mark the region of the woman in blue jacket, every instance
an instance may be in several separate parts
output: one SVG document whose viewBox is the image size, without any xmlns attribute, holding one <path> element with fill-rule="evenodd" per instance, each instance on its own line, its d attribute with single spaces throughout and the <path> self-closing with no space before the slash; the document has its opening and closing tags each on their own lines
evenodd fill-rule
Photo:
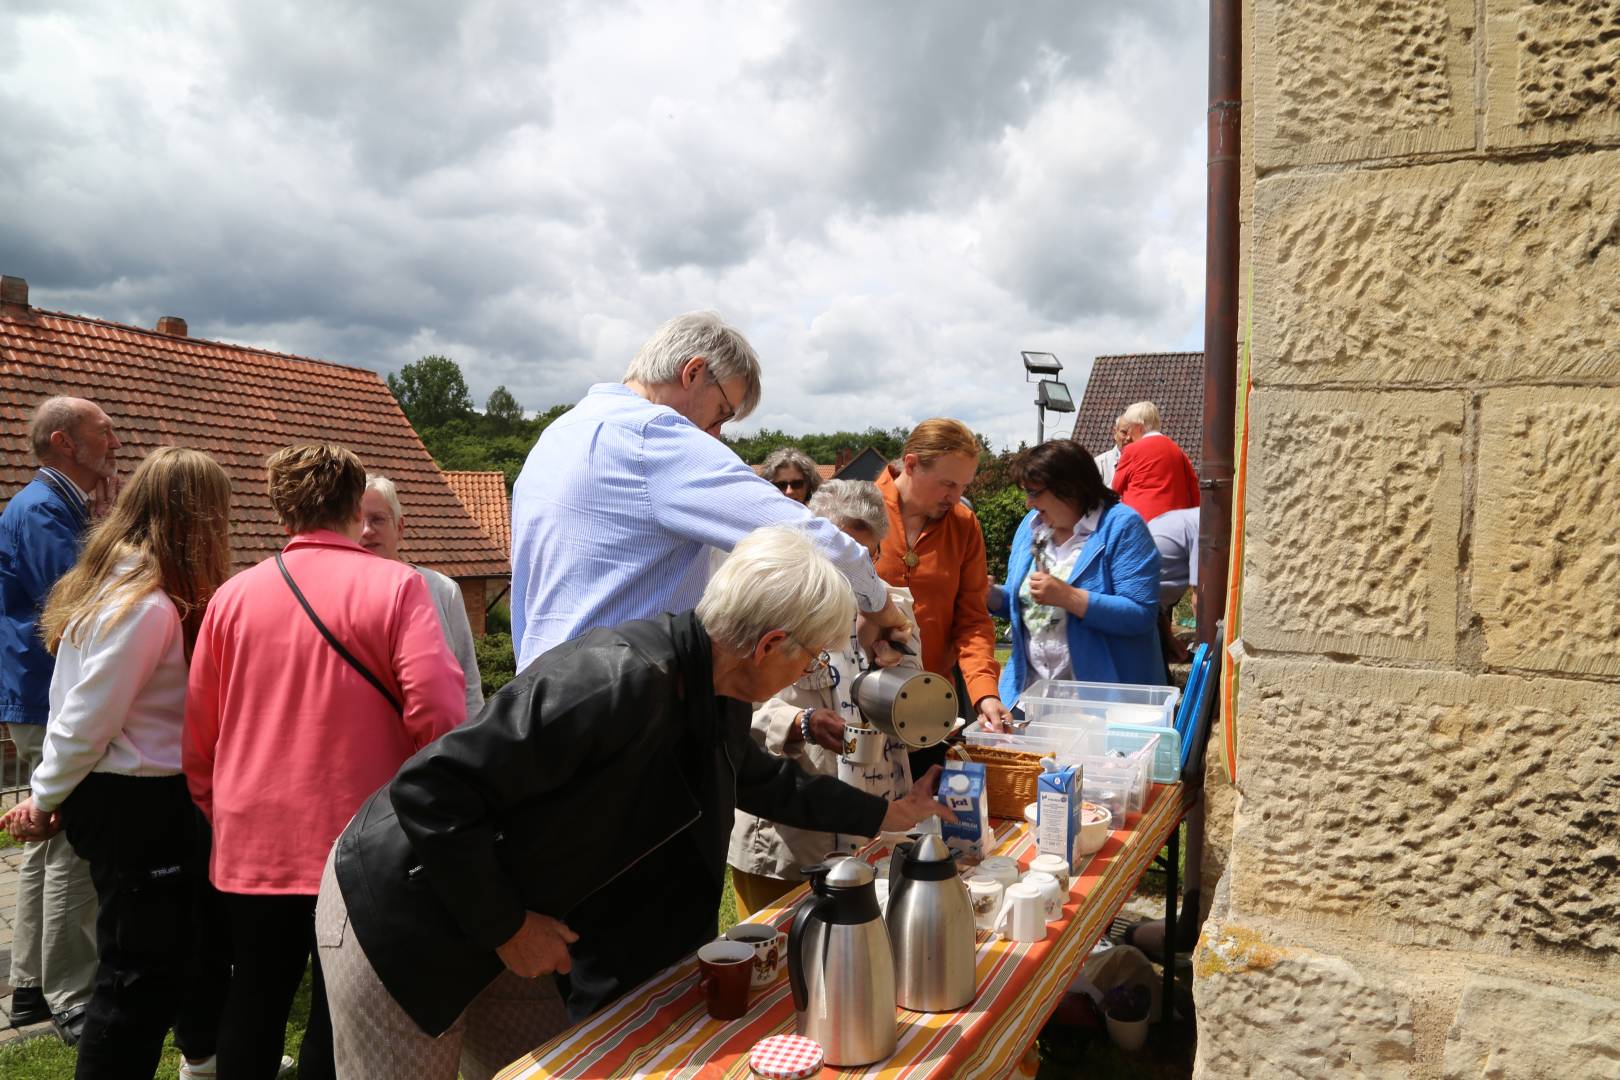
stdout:
<svg viewBox="0 0 1620 1080">
<path fill-rule="evenodd" d="M 1013 705 L 1026 685 L 1043 678 L 1131 684 L 1164 684 L 1165 672 L 1157 632 L 1160 556 L 1147 526 L 1136 511 L 1120 503 L 1118 495 L 1103 484 L 1094 460 L 1078 442 L 1056 439 L 1030 449 L 1014 467 L 1014 479 L 1023 489 L 1031 511 L 1021 523 L 1012 543 L 1005 583 L 992 600 L 1011 621 L 1012 653 L 1001 674 L 1001 700 Z"/>
</svg>

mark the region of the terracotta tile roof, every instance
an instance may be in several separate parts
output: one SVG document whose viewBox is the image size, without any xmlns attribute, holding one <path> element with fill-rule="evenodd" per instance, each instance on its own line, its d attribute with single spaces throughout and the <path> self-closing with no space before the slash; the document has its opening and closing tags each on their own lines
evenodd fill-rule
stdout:
<svg viewBox="0 0 1620 1080">
<path fill-rule="evenodd" d="M 0 501 L 8 498 L 31 478 L 34 466 L 25 431 L 33 410 L 46 395 L 65 393 L 94 399 L 108 413 L 123 444 L 121 470 L 126 476 L 136 460 L 161 444 L 181 444 L 209 452 L 227 471 L 233 486 L 233 544 L 239 569 L 267 557 L 285 540 L 265 494 L 263 459 L 277 448 L 294 442 L 334 438 L 355 450 L 367 467 L 393 478 L 413 521 L 402 556 L 455 577 L 506 576 L 510 562 L 457 499 L 379 376 L 372 371 L 238 345 L 172 335 L 8 303 L 0 306 Z"/>
<path fill-rule="evenodd" d="M 1204 354 L 1200 352 L 1097 356 L 1077 414 L 1073 435 L 1095 455 L 1113 446 L 1112 435 L 1113 422 L 1128 405 L 1141 400 L 1154 401 L 1161 413 L 1161 430 L 1181 447 L 1197 469 L 1201 467 Z"/>
<path fill-rule="evenodd" d="M 443 475 L 460 501 L 505 554 L 510 555 L 511 542 L 510 527 L 510 505 L 504 474 L 500 472 L 466 471 L 444 471 Z"/>
</svg>

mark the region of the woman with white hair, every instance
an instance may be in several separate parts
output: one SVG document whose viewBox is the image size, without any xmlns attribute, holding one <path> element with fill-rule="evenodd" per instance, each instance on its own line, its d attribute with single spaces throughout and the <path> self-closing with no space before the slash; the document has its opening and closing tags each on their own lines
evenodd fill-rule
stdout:
<svg viewBox="0 0 1620 1080">
<path fill-rule="evenodd" d="M 761 476 L 770 482 L 785 496 L 798 502 L 808 504 L 816 493 L 822 482 L 815 462 L 805 452 L 793 447 L 781 447 L 767 456 L 761 467 Z"/>
<path fill-rule="evenodd" d="M 843 639 L 828 651 L 828 664 L 805 674 L 755 710 L 752 727 L 755 740 L 772 754 L 794 758 L 807 772 L 838 777 L 846 723 L 863 723 L 850 691 L 857 676 L 874 666 L 859 643 L 857 626 L 852 620 Z M 870 835 L 798 829 L 738 810 L 728 851 L 739 916 L 745 919 L 803 882 L 801 868 L 823 862 L 834 852 L 854 852 Z M 828 520 L 876 556 L 890 523 L 878 485 L 869 482 L 833 480 L 826 482 L 809 502 L 810 511 Z M 906 744 L 885 735 L 882 760 L 851 775 L 847 766 L 844 778 L 870 792 L 890 797 L 902 796 L 912 785 Z M 910 590 L 890 586 L 889 597 L 910 622 L 913 616 Z M 921 671 L 920 644 L 913 633 L 910 656 L 895 656 L 896 666 Z M 876 649 L 888 650 L 888 642 L 879 642 Z"/>
<path fill-rule="evenodd" d="M 797 530 L 773 526 L 746 536 L 710 581 L 696 610 L 591 631 L 546 653 L 492 698 L 478 719 L 423 749 L 353 817 L 325 867 L 317 924 L 340 1076 L 476 1080 L 490 1075 L 561 1027 L 538 1003 L 535 976 L 565 972 L 569 1018 L 581 1018 L 713 938 L 734 809 L 797 826 L 863 834 L 908 829 L 932 813 L 954 819 L 932 796 L 938 769 L 895 802 L 868 794 L 765 753 L 749 736 L 750 706 L 823 665 L 822 653 L 843 640 L 855 615 L 854 597 L 843 575 Z"/>
</svg>

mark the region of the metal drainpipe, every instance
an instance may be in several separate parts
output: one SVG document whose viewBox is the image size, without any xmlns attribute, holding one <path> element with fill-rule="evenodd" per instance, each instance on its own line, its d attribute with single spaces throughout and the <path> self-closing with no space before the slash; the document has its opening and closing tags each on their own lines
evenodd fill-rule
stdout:
<svg viewBox="0 0 1620 1080">
<path fill-rule="evenodd" d="M 1223 616 L 1227 592 L 1234 467 L 1234 423 L 1237 368 L 1241 98 L 1241 0 L 1210 0 L 1205 352 L 1199 568 L 1198 641 L 1218 644 L 1216 624 Z"/>
</svg>

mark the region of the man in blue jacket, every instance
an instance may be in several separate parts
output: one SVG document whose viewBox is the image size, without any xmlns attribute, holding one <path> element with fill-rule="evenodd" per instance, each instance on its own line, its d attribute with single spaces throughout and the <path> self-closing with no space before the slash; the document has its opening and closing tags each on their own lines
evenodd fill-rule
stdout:
<svg viewBox="0 0 1620 1080">
<path fill-rule="evenodd" d="M 74 564 L 91 518 L 91 492 L 109 494 L 116 483 L 115 451 L 121 446 L 105 413 L 89 400 L 55 396 L 39 405 L 29 429 L 33 450 L 41 466 L 32 481 L 10 499 L 0 517 L 0 717 L 15 744 L 23 784 L 40 759 L 49 711 L 49 693 L 54 663 L 38 632 L 39 616 L 52 585 Z M 94 929 L 97 903 L 87 864 L 75 854 L 63 833 L 25 847 L 17 896 L 10 980 L 15 989 L 9 1013 L 14 1027 L 53 1019 L 65 1042 L 76 1043 L 83 1024 L 96 965 Z"/>
</svg>

